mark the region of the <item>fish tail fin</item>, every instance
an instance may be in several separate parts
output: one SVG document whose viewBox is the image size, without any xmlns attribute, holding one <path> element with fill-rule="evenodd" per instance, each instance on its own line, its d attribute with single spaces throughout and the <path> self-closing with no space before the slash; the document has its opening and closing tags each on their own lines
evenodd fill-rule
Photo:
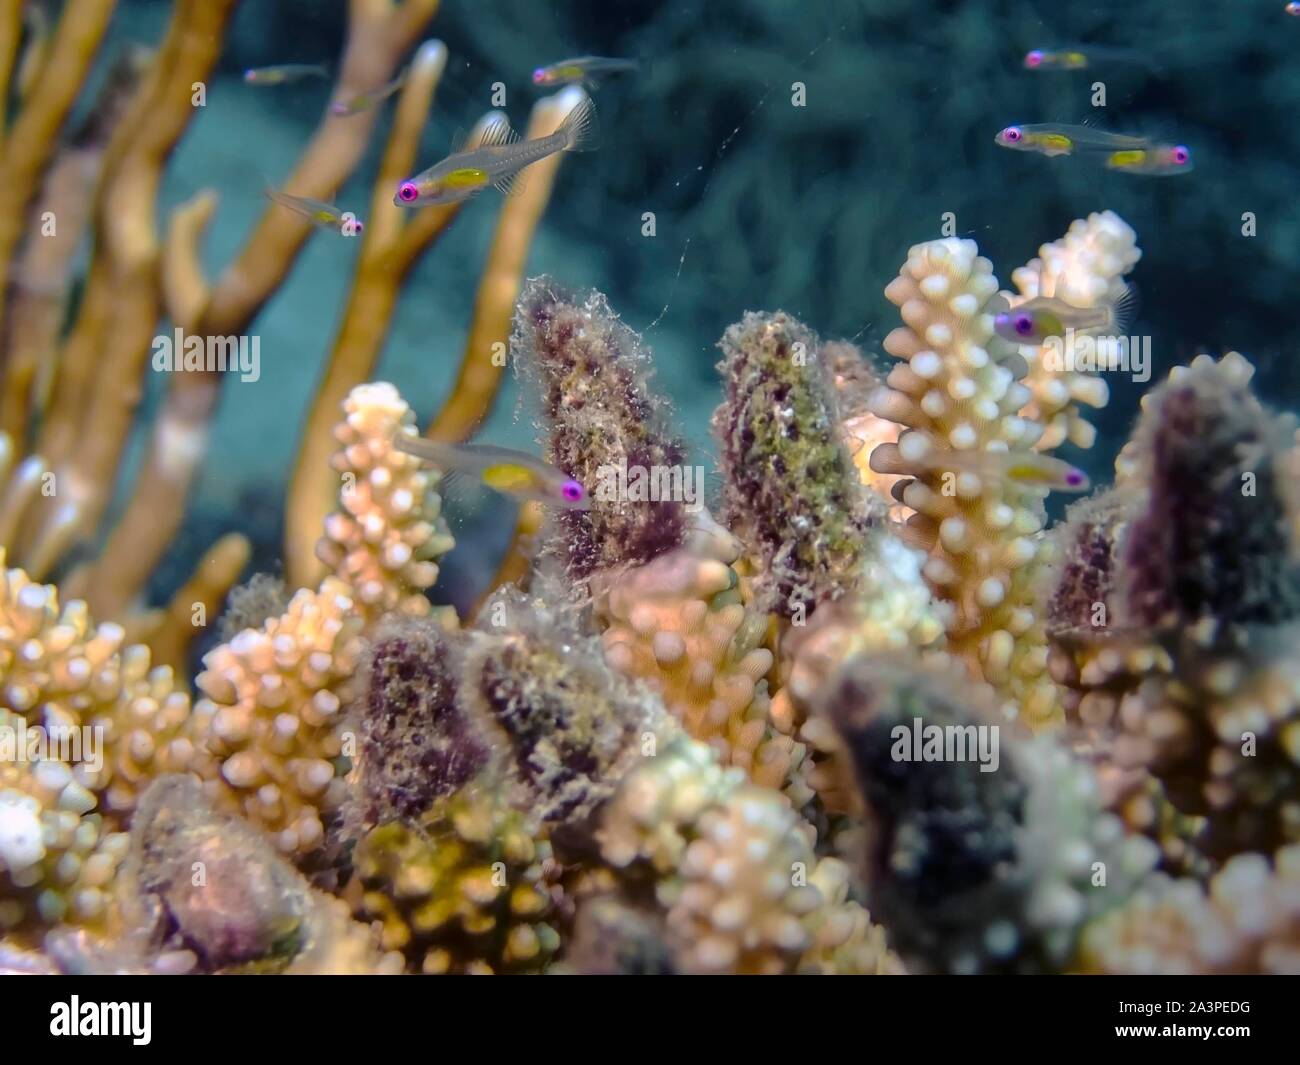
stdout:
<svg viewBox="0 0 1300 1065">
<path fill-rule="evenodd" d="M 598 127 L 594 102 L 589 97 L 585 97 L 569 111 L 557 131 L 565 135 L 565 150 L 573 152 L 592 151 L 598 146 Z"/>
<path fill-rule="evenodd" d="M 1132 282 L 1124 284 L 1119 294 L 1109 306 L 1109 332 L 1118 335 L 1122 335 L 1126 333 L 1137 312 L 1139 304 L 1138 293 Z"/>
</svg>

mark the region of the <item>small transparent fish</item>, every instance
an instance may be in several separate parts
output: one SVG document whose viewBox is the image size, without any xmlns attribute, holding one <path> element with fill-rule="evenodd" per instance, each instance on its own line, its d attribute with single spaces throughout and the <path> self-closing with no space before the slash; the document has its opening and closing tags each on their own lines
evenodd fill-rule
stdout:
<svg viewBox="0 0 1300 1065">
<path fill-rule="evenodd" d="M 1107 168 L 1123 172 L 1155 176 L 1165 176 L 1189 172 L 1194 168 L 1190 150 L 1185 145 L 1159 145 L 1149 144 L 1143 147 L 1118 150 L 1108 154 L 1105 161 Z"/>
<path fill-rule="evenodd" d="M 974 474 L 979 477 L 1003 480 L 1026 487 L 1065 492 L 1084 492 L 1090 488 L 1089 478 L 1083 470 L 1063 460 L 1034 451 L 939 451 L 922 464 L 931 469 Z"/>
<path fill-rule="evenodd" d="M 1284 12 L 1292 16 L 1300 16 L 1300 0 L 1290 0 L 1285 6 Z"/>
<path fill-rule="evenodd" d="M 395 449 L 429 462 L 442 471 L 445 480 L 457 475 L 473 476 L 489 488 L 521 500 L 533 500 L 565 509 L 586 510 L 591 508 L 591 499 L 583 485 L 555 467 L 522 451 L 491 445 L 446 443 L 399 434 L 393 440 Z"/>
<path fill-rule="evenodd" d="M 1048 156 L 1071 155 L 1086 151 L 1118 151 L 1128 149 L 1143 149 L 1150 146 L 1150 141 L 1144 138 L 1107 132 L 1090 126 L 1054 124 L 1018 124 L 1005 127 L 995 137 L 995 144 L 1015 150 L 1037 152 Z"/>
<path fill-rule="evenodd" d="M 1025 54 L 1023 64 L 1026 69 L 1037 71 L 1065 71 L 1085 69 L 1101 64 L 1131 64 L 1152 67 L 1156 66 L 1148 55 L 1142 50 L 1095 45 L 1078 45 L 1055 49 L 1033 49 Z"/>
<path fill-rule="evenodd" d="M 329 75 L 328 69 L 325 65 L 295 64 L 283 64 L 257 68 L 250 68 L 243 73 L 243 81 L 247 84 L 258 86 L 269 86 L 285 84 L 313 78 L 327 79 Z"/>
<path fill-rule="evenodd" d="M 354 95 L 350 99 L 333 101 L 330 106 L 331 113 L 337 116 L 353 116 L 374 107 L 401 89 L 407 79 L 407 72 L 404 71 L 389 83 L 373 91 Z"/>
<path fill-rule="evenodd" d="M 636 71 L 640 66 L 639 61 L 630 59 L 606 58 L 591 56 L 563 60 L 548 66 L 536 68 L 532 74 L 532 80 L 535 85 L 543 87 L 580 83 L 591 85 L 612 74 Z"/>
<path fill-rule="evenodd" d="M 1123 333 L 1133 306 L 1133 290 L 1126 288 L 1119 299 L 1090 308 L 1076 307 L 1056 297 L 1040 296 L 994 315 L 994 331 L 1004 339 L 1021 345 L 1041 345 L 1050 337 L 1063 338 L 1069 329 L 1076 334 L 1103 335 L 1118 335 Z"/>
<path fill-rule="evenodd" d="M 419 174 L 400 183 L 393 200 L 396 205 L 410 207 L 457 202 L 471 197 L 488 187 L 495 187 L 507 195 L 518 194 L 522 189 L 523 169 L 556 152 L 591 150 L 596 130 L 594 103 L 585 97 L 567 115 L 553 135 L 521 141 L 503 117 L 488 124 L 474 147 L 464 151 L 455 151 L 447 158 Z"/>
<path fill-rule="evenodd" d="M 358 235 L 364 230 L 364 223 L 349 212 L 344 212 L 334 205 L 310 198 L 296 196 L 268 186 L 263 193 L 271 200 L 307 218 L 321 228 L 334 229 L 342 235 Z"/>
</svg>

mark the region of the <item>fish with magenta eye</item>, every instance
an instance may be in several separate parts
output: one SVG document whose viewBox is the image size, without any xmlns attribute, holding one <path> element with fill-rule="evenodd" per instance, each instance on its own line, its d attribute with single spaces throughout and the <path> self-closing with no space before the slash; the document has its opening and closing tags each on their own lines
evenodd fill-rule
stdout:
<svg viewBox="0 0 1300 1065">
<path fill-rule="evenodd" d="M 1002 339 L 1021 345 L 1042 345 L 1050 338 L 1064 338 L 1069 330 L 1076 334 L 1105 335 L 1123 335 L 1134 308 L 1134 295 L 1131 287 L 1126 287 L 1116 298 L 1088 308 L 1077 307 L 1055 296 L 1038 296 L 994 315 L 994 330 Z"/>
<path fill-rule="evenodd" d="M 592 499 L 583 485 L 557 468 L 524 452 L 494 445 L 476 444 L 455 444 L 398 434 L 392 442 L 397 450 L 429 462 L 442 472 L 444 483 L 463 476 L 473 478 L 488 488 L 522 501 L 534 501 L 568 510 L 589 510 Z"/>
<path fill-rule="evenodd" d="M 596 133 L 595 107 L 591 100 L 585 97 L 569 111 L 553 135 L 521 141 L 503 115 L 489 122 L 472 145 L 463 150 L 455 150 L 444 160 L 399 184 L 392 202 L 400 207 L 418 207 L 459 202 L 471 198 L 484 189 L 494 187 L 506 195 L 517 195 L 522 191 L 524 169 L 557 152 L 575 152 L 593 150 Z"/>
</svg>

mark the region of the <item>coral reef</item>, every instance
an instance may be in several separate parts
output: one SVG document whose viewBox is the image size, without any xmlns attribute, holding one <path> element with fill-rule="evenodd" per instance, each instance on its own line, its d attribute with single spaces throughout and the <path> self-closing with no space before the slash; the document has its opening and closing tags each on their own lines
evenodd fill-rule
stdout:
<svg viewBox="0 0 1300 1065">
<path fill-rule="evenodd" d="M 550 157 L 500 209 L 452 393 L 423 429 L 433 439 L 465 441 L 493 406 L 508 360 L 539 399 L 542 457 L 588 488 L 590 509 L 521 507 L 510 552 L 473 612 L 442 605 L 438 578 L 454 545 L 441 508 L 445 473 L 395 447 L 421 430 L 396 386 L 373 379 L 405 279 L 456 219 L 460 207 L 398 208 L 390 190 L 414 168 L 435 92 L 453 59 L 440 41 L 420 41 L 436 0 L 352 0 L 335 93 L 348 97 L 404 74 L 391 106 L 323 116 L 283 187 L 297 195 L 333 198 L 387 126 L 367 220 L 324 369 L 306 414 L 284 509 L 284 581 L 264 576 L 232 594 L 253 552 L 243 534 L 206 530 L 198 568 L 150 585 L 183 517 L 224 381 L 211 366 L 173 375 L 158 404 L 142 405 L 152 336 L 163 319 L 204 342 L 245 334 L 291 273 L 313 230 L 307 218 L 270 206 L 222 274 L 209 279 L 200 245 L 221 207 L 209 189 L 161 214 L 157 189 L 195 111 L 189 92 L 216 71 L 234 0 L 178 0 L 156 55 L 132 51 L 115 64 L 80 128 L 67 132 L 113 5 L 67 0 L 43 60 L 21 78 L 13 122 L 0 126 L 0 496 L 0 969 L 84 973 L 770 973 L 1299 971 L 1300 709 L 1300 436 L 1256 399 L 1244 357 L 1198 358 L 1149 393 L 1111 488 L 1084 501 L 1049 532 L 1044 491 L 999 461 L 1098 442 L 1085 411 L 1104 407 L 1120 350 L 1107 342 L 1092 365 L 1073 365 L 1052 345 L 1015 349 L 992 332 L 995 310 L 1049 294 L 1083 309 L 1117 301 L 1139 256 L 1134 231 L 1111 211 L 1088 216 L 1012 276 L 1019 293 L 1004 293 L 972 240 L 918 243 L 885 294 L 905 323 L 886 337 L 887 377 L 849 341 L 827 341 L 785 312 L 748 312 L 721 337 L 722 401 L 710 424 L 720 449 L 721 505 L 711 516 L 668 403 L 654 392 L 651 351 L 595 290 L 572 295 L 549 277 L 523 282 L 529 249 L 561 161 Z M 535 105 L 528 135 L 548 135 L 584 96 L 577 87 Z M 39 218 L 59 213 L 59 239 L 44 243 Z M 190 692 L 191 647 L 206 650 Z"/>
</svg>

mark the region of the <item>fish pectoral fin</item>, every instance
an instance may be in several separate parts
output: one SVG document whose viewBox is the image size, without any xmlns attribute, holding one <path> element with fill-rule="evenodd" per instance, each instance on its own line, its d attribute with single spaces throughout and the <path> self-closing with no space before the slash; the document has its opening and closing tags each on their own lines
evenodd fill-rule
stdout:
<svg viewBox="0 0 1300 1065">
<path fill-rule="evenodd" d="M 523 193 L 526 183 L 526 169 L 521 169 L 503 177 L 496 182 L 494 187 L 507 196 L 517 196 Z"/>
<path fill-rule="evenodd" d="M 452 470 L 443 474 L 435 487 L 436 491 L 445 503 L 462 503 L 476 494 L 480 487 L 476 479 L 465 475 L 464 471 Z"/>
</svg>

